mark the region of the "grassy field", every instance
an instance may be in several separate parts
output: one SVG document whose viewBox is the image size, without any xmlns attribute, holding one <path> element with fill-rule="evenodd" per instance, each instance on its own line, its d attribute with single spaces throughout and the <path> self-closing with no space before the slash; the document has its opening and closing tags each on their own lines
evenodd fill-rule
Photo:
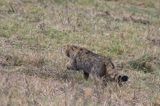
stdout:
<svg viewBox="0 0 160 106">
<path fill-rule="evenodd" d="M 0 0 L 0 106 L 160 106 L 160 0 Z M 123 86 L 121 88 L 114 83 L 109 83 L 107 87 L 103 88 L 100 84 L 91 78 L 87 81 L 84 80 L 82 73 L 75 72 L 72 70 L 66 70 L 65 63 L 66 65 L 67 59 L 63 54 L 62 47 L 67 44 L 73 44 L 81 46 L 105 56 L 111 56 L 116 66 L 119 71 L 128 75 L 130 80 Z"/>
</svg>

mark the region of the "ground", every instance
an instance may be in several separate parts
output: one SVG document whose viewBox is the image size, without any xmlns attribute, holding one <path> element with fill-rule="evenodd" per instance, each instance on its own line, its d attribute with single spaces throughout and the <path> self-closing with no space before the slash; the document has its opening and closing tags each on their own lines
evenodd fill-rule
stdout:
<svg viewBox="0 0 160 106">
<path fill-rule="evenodd" d="M 102 106 L 160 106 L 160 26 L 160 0 L 93 0 L 0 0 L 0 106 L 7 106 L 70 106 Z M 66 65 L 67 59 L 63 53 L 62 47 L 67 44 L 73 44 L 81 46 L 105 56 L 111 56 L 117 68 L 117 70 L 128 75 L 130 80 L 120 88 L 116 83 L 108 83 L 107 87 L 102 87 L 101 84 L 95 81 L 91 78 L 87 81 L 84 80 L 82 73 L 71 70 L 66 70 L 65 63 Z"/>
</svg>

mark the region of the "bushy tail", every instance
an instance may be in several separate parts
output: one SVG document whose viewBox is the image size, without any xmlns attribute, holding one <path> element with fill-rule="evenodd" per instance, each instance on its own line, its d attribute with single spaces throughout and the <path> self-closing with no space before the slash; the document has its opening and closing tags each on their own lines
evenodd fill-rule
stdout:
<svg viewBox="0 0 160 106">
<path fill-rule="evenodd" d="M 128 81 L 129 77 L 128 79 L 128 76 L 124 75 L 119 75 L 117 79 L 119 83 L 120 82 L 124 82 Z"/>
</svg>

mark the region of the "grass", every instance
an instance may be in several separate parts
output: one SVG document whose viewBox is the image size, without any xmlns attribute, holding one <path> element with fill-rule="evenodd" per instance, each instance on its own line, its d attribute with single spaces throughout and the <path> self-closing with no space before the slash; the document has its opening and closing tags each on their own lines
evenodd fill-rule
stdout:
<svg viewBox="0 0 160 106">
<path fill-rule="evenodd" d="M 130 61 L 129 63 L 132 68 L 139 70 L 144 70 L 144 72 L 152 72 L 156 70 L 151 67 L 153 67 L 151 63 L 153 63 L 150 61 L 153 61 L 153 57 L 147 55 L 143 55 L 143 56 L 136 60 Z"/>
<path fill-rule="evenodd" d="M 159 91 L 160 83 L 160 58 L 159 40 L 157 40 L 154 44 L 153 39 L 159 39 L 160 16 L 159 8 L 160 4 L 159 0 L 146 0 L 142 1 L 136 0 L 124 1 L 116 0 L 66 0 L 21 0 L 0 0 L 0 79 L 0 105 L 4 106 L 31 105 L 36 106 L 40 105 L 44 106 L 71 105 L 82 106 L 80 105 L 91 106 L 93 105 L 120 106 L 126 105 L 131 106 L 139 105 L 144 106 L 156 106 L 160 105 L 160 95 Z M 129 81 L 120 88 L 116 83 L 108 83 L 107 87 L 101 86 L 101 82 L 95 81 L 92 77 L 87 81 L 85 81 L 81 72 L 76 72 L 73 70 L 66 70 L 66 66 L 67 58 L 63 55 L 62 47 L 67 44 L 74 44 L 85 47 L 88 49 L 105 56 L 111 56 L 116 66 L 122 65 L 121 72 L 127 74 L 129 77 Z M 150 23 L 144 24 L 143 21 L 146 21 Z"/>
</svg>

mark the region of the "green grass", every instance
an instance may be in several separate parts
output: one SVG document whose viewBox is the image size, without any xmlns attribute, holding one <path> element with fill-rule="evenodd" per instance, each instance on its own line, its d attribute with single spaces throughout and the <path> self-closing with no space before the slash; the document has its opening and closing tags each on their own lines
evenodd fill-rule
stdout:
<svg viewBox="0 0 160 106">
<path fill-rule="evenodd" d="M 146 64 L 150 62 L 153 61 L 153 57 L 146 55 L 148 54 L 145 55 L 144 55 L 138 59 L 136 60 L 130 61 L 129 63 L 132 68 L 138 70 L 143 70 L 145 72 L 152 72 L 156 70 L 152 69 L 151 63 L 150 65 L 148 64 L 148 65 Z"/>
</svg>

